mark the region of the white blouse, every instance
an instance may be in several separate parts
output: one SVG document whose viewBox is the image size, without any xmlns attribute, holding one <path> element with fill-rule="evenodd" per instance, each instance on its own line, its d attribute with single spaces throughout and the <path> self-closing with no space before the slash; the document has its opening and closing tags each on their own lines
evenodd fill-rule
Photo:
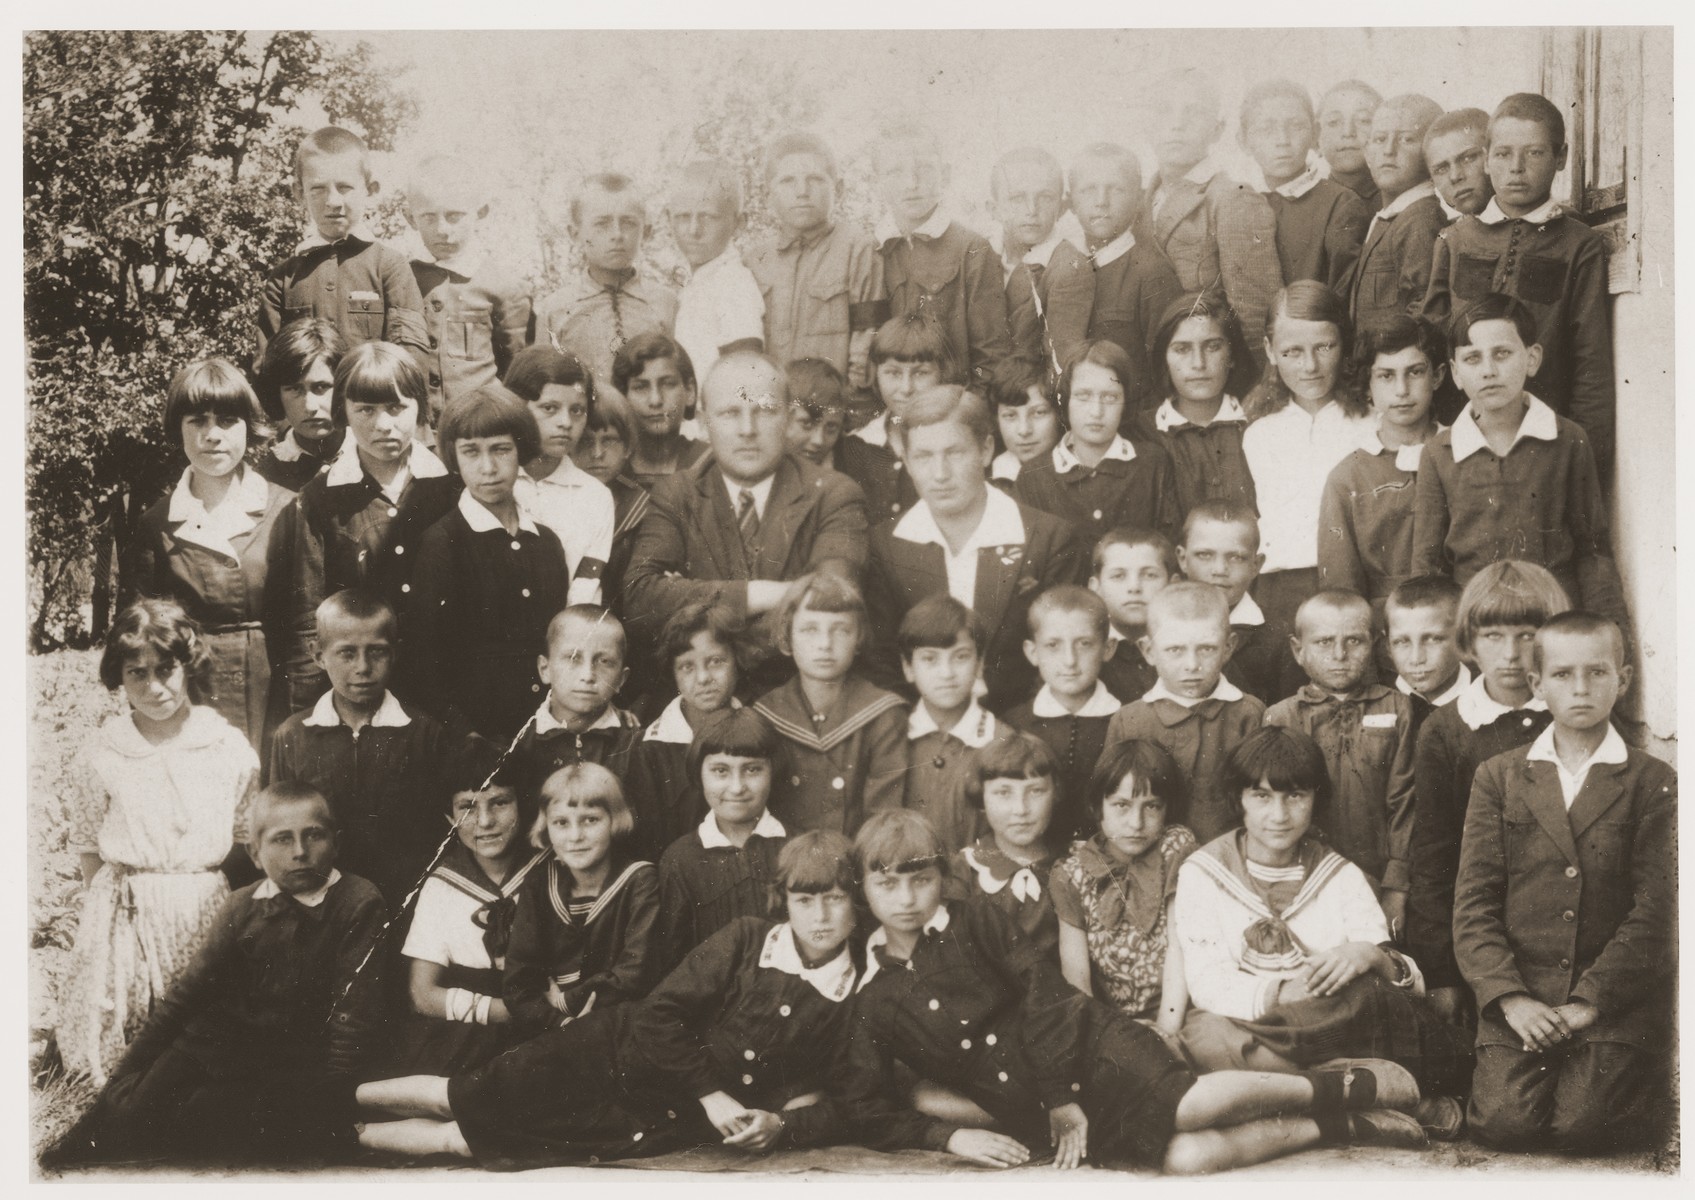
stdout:
<svg viewBox="0 0 1695 1200">
<path fill-rule="evenodd" d="M 1243 433 L 1243 451 L 1255 485 L 1265 572 L 1317 567 L 1319 507 L 1328 475 L 1339 462 L 1375 436 L 1375 420 L 1369 416 L 1350 416 L 1333 400 L 1311 416 L 1292 399 L 1283 409 L 1253 421 Z"/>
</svg>

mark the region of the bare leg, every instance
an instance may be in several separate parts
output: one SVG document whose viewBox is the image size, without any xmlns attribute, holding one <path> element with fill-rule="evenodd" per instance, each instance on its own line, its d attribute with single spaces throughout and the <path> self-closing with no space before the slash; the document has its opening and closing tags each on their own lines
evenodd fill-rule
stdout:
<svg viewBox="0 0 1695 1200">
<path fill-rule="evenodd" d="M 1198 1076 L 1193 1087 L 1183 1096 L 1177 1107 L 1175 1127 L 1179 1134 L 1230 1126 L 1267 1117 L 1308 1114 L 1312 1106 L 1314 1095 L 1312 1083 L 1302 1075 L 1224 1070 Z"/>
<path fill-rule="evenodd" d="M 425 1117 L 450 1122 L 454 1117 L 448 1102 L 448 1077 L 432 1075 L 415 1075 L 365 1083 L 356 1088 L 356 1101 L 363 1108 L 384 1111 L 403 1117 Z"/>
<path fill-rule="evenodd" d="M 1223 1129 L 1205 1129 L 1195 1132 L 1178 1132 L 1168 1145 L 1165 1168 L 1168 1173 L 1183 1175 L 1201 1174 L 1248 1166 L 1284 1156 L 1319 1144 L 1321 1137 L 1317 1123 L 1308 1117 L 1286 1117 L 1250 1121 Z"/>
<path fill-rule="evenodd" d="M 449 1154 L 470 1159 L 472 1154 L 456 1122 L 414 1118 L 398 1121 L 366 1124 L 359 1129 L 359 1144 L 367 1148 L 410 1156 Z"/>
</svg>

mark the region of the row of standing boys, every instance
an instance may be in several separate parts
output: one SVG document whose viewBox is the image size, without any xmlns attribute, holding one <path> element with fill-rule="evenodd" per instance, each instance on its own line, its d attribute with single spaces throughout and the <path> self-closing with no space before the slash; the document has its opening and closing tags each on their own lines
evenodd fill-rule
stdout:
<svg viewBox="0 0 1695 1200">
<path fill-rule="evenodd" d="M 131 710 L 100 730 L 68 788 L 88 893 L 60 1023 L 60 1054 L 113 1092 L 111 1112 L 214 1111 L 264 1125 L 227 1080 L 280 1069 L 291 1038 L 311 1043 L 336 1078 L 473 1072 L 525 1038 L 637 1000 L 742 918 L 768 918 L 787 838 L 860 829 L 886 809 L 922 813 L 913 868 L 941 856 L 951 899 L 991 909 L 1076 989 L 1147 1023 L 1186 1070 L 1300 1070 L 1345 1054 L 1400 1061 L 1425 1091 L 1412 1132 L 1472 1130 L 1493 1143 L 1595 1147 L 1654 1108 L 1653 1052 L 1668 1036 L 1671 772 L 1625 745 L 1608 720 L 1629 679 L 1629 627 L 1605 521 L 1613 403 L 1602 244 L 1549 195 L 1566 150 L 1563 118 L 1542 96 L 1510 96 L 1492 115 L 1340 84 L 1319 105 L 1283 81 L 1248 90 L 1239 135 L 1264 179 L 1237 184 L 1217 166 L 1218 100 L 1192 76 L 1166 89 L 1154 187 L 1122 146 L 1092 144 L 1066 170 L 1037 148 L 1007 153 L 991 176 L 994 243 L 947 217 L 941 144 L 917 125 L 883 130 L 872 156 L 885 209 L 875 239 L 832 219 L 836 161 L 810 134 L 779 137 L 763 163 L 777 238 L 742 262 L 740 181 L 720 163 L 685 168 L 667 207 L 690 282 L 676 295 L 636 268 L 647 215 L 628 177 L 591 176 L 571 200 L 581 271 L 534 308 L 476 235 L 486 210 L 469 166 L 446 156 L 419 164 L 405 206 L 432 259 L 407 264 L 361 224 L 374 184 L 358 138 L 325 128 L 301 144 L 294 185 L 315 232 L 265 281 L 254 379 L 221 358 L 192 363 L 172 382 L 164 419 L 189 468 L 144 518 L 119 617 L 101 671 Z M 921 1082 L 916 1111 L 989 1126 L 995 1106 Z M 315 1078 L 288 1078 L 264 1103 L 296 1106 Z M 270 420 L 287 429 L 254 458 Z"/>
</svg>

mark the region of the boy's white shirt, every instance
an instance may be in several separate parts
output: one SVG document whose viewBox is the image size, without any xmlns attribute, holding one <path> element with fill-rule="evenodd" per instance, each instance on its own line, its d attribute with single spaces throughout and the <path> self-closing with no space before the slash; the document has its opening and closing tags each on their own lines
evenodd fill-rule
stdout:
<svg viewBox="0 0 1695 1200">
<path fill-rule="evenodd" d="M 994 739 L 998 725 L 995 716 L 979 706 L 975 697 L 969 701 L 962 717 L 946 732 L 970 748 L 980 749 Z M 936 731 L 940 728 L 921 699 L 909 716 L 907 736 L 912 741 Z"/>
<path fill-rule="evenodd" d="M 866 938 L 866 968 L 857 989 L 861 991 L 881 968 L 874 951 L 888 944 L 887 931 L 880 925 Z M 944 932 L 948 928 L 951 918 L 946 902 L 938 904 L 936 911 L 925 921 L 920 934 Z M 908 958 L 905 969 L 914 970 Z"/>
<path fill-rule="evenodd" d="M 1541 205 L 1518 218 L 1512 218 L 1501 209 L 1497 199 L 1492 197 L 1477 219 L 1487 225 L 1496 225 L 1515 219 L 1522 220 L 1530 224 L 1544 224 L 1561 215 L 1563 209 L 1559 202 L 1551 197 Z"/>
<path fill-rule="evenodd" d="M 1062 475 L 1084 465 L 1071 447 L 1072 435 L 1067 433 L 1055 446 L 1050 455 L 1055 472 Z M 1126 462 L 1134 461 L 1137 455 L 1133 443 L 1119 433 L 1102 456 L 1102 460 L 1111 459 Z"/>
<path fill-rule="evenodd" d="M 320 887 L 309 892 L 293 894 L 292 898 L 297 902 L 307 907 L 314 908 L 319 906 L 325 901 L 328 891 L 343 877 L 338 868 L 332 867 L 326 880 Z M 257 885 L 252 896 L 256 900 L 270 899 L 281 894 L 281 890 L 275 882 L 268 877 Z"/>
<path fill-rule="evenodd" d="M 562 543 L 571 580 L 568 592 L 568 604 L 599 603 L 602 595 L 601 578 L 579 576 L 579 565 L 585 557 L 605 564 L 610 558 L 616 506 L 610 489 L 576 465 L 569 455 L 548 476 L 538 479 L 521 469 L 513 493 L 521 508 L 554 531 Z"/>
<path fill-rule="evenodd" d="M 1311 568 L 1317 565 L 1318 531 L 1323 484 L 1331 470 L 1375 433 L 1375 417 L 1350 415 L 1336 400 L 1327 401 L 1314 415 L 1292 399 L 1286 406 L 1249 424 L 1243 434 L 1243 449 L 1259 498 L 1261 545 L 1264 572 Z"/>
<path fill-rule="evenodd" d="M 1464 215 L 1461 211 L 1451 205 L 1437 193 L 1439 204 L 1446 219 L 1449 223 L 1457 220 L 1460 216 Z"/>
<path fill-rule="evenodd" d="M 382 493 L 397 504 L 409 480 L 447 476 L 447 470 L 434 453 L 417 441 L 413 441 L 408 448 L 406 461 L 388 484 L 380 486 Z M 351 436 L 346 436 L 336 456 L 331 461 L 325 472 L 326 484 L 330 486 L 343 486 L 356 485 L 362 481 L 365 471 L 358 454 L 356 440 Z"/>
<path fill-rule="evenodd" d="M 1480 674 L 1455 698 L 1457 715 L 1470 730 L 1476 731 L 1513 712 L 1547 712 L 1547 706 L 1540 698 L 1534 697 L 1525 704 L 1516 708 L 1499 703 L 1488 694 L 1485 677 Z M 1524 721 L 1527 725 L 1533 723 L 1527 716 Z"/>
<path fill-rule="evenodd" d="M 697 380 L 703 382 L 720 356 L 719 348 L 732 342 L 764 338 L 764 298 L 758 284 L 732 241 L 716 257 L 696 268 L 678 293 L 678 306 L 673 335 L 691 359 Z"/>
<path fill-rule="evenodd" d="M 1556 769 L 1565 807 L 1569 811 L 1581 790 L 1592 767 L 1597 763 L 1622 765 L 1628 762 L 1628 748 L 1615 727 L 1609 721 L 1606 734 L 1593 753 L 1574 771 L 1568 770 L 1558 754 L 1554 741 L 1556 725 L 1551 724 L 1530 744 L 1526 760 L 1552 763 Z"/>
<path fill-rule="evenodd" d="M 1196 425 L 1177 409 L 1173 401 L 1168 397 L 1155 412 L 1155 427 L 1161 433 Z M 1237 398 L 1227 394 L 1222 399 L 1218 412 L 1204 428 L 1230 423 L 1246 424 L 1247 420 L 1245 412 Z"/>
<path fill-rule="evenodd" d="M 1526 438 L 1555 442 L 1558 437 L 1558 418 L 1552 409 L 1534 395 L 1526 392 L 1528 406 L 1508 449 L 1508 453 Z M 1489 449 L 1469 403 L 1456 418 L 1451 429 L 1451 448 L 1456 464 L 1480 450 Z"/>
<path fill-rule="evenodd" d="M 758 966 L 778 970 L 800 977 L 826 999 L 839 1004 L 854 992 L 856 969 L 846 943 L 831 960 L 816 967 L 806 967 L 794 942 L 792 927 L 786 922 L 774 927 L 767 935 L 761 950 Z M 787 1004 L 779 1008 L 780 1015 L 788 1017 L 790 1009 Z"/>
<path fill-rule="evenodd" d="M 551 711 L 551 690 L 543 701 L 532 719 L 535 733 L 543 734 L 566 729 L 565 723 L 555 718 Z M 585 733 L 604 728 L 622 728 L 622 721 L 615 705 L 609 702 L 595 721 L 583 731 Z"/>
<path fill-rule="evenodd" d="M 497 516 L 473 497 L 468 489 L 461 492 L 456 503 L 459 511 L 473 532 L 483 533 L 497 531 L 505 533 L 504 527 Z M 539 532 L 535 522 L 522 505 L 515 505 L 520 532 L 535 534 Z"/>
<path fill-rule="evenodd" d="M 733 848 L 733 844 L 718 825 L 716 815 L 709 811 L 698 827 L 697 833 L 704 848 Z M 787 831 L 781 822 L 766 809 L 749 835 L 772 839 L 787 838 Z"/>
<path fill-rule="evenodd" d="M 1464 663 L 1460 663 L 1454 682 L 1446 689 L 1434 697 L 1429 698 L 1428 702 L 1434 707 L 1439 708 L 1456 699 L 1473 683 L 1471 673 Z M 1401 675 L 1397 675 L 1395 685 L 1398 691 L 1410 697 L 1418 695 L 1415 688 Z"/>
<path fill-rule="evenodd" d="M 682 698 L 678 696 L 673 698 L 661 713 L 646 730 L 643 740 L 674 744 L 689 745 L 693 742 L 694 732 L 682 710 Z M 731 697 L 728 708 L 739 709 L 742 705 L 739 699 Z"/>
<path fill-rule="evenodd" d="M 1223 169 L 1223 165 L 1210 149 L 1206 156 L 1181 176 L 1181 180 L 1204 188 Z M 1169 196 L 1169 191 L 1156 170 L 1154 186 L 1151 195 L 1151 210 L 1156 218 Z"/>
<path fill-rule="evenodd" d="M 930 215 L 908 235 L 902 232 L 894 217 L 886 209 L 880 214 L 875 227 L 875 236 L 879 245 L 905 238 L 938 239 L 945 233 L 953 219 L 945 203 L 939 203 Z"/>
<path fill-rule="evenodd" d="M 1178 695 L 1168 689 L 1163 680 L 1159 678 L 1153 687 L 1143 695 L 1142 700 L 1149 703 L 1162 699 L 1171 701 L 1185 708 L 1192 708 L 1213 699 L 1229 702 L 1237 701 L 1243 699 L 1244 693 L 1226 677 L 1221 674 L 1215 686 L 1207 696 L 1196 699 L 1192 699 Z"/>
<path fill-rule="evenodd" d="M 1316 150 L 1309 150 L 1304 170 L 1294 178 L 1274 188 L 1270 187 L 1257 163 L 1251 163 L 1248 183 L 1261 193 L 1274 192 L 1288 199 L 1299 199 L 1331 175 L 1329 164 Z"/>
<path fill-rule="evenodd" d="M 996 487 L 986 487 L 986 504 L 981 520 L 958 554 L 954 554 L 940 530 L 926 501 L 920 500 L 905 513 L 894 526 L 892 536 L 917 544 L 931 544 L 939 546 L 943 553 L 950 595 L 968 607 L 974 607 L 980 550 L 994 547 L 1021 546 L 1025 543 L 1026 533 L 1017 502 Z"/>
<path fill-rule="evenodd" d="M 209 510 L 193 493 L 191 485 L 194 468 L 186 468 L 171 494 L 166 519 L 177 527 L 170 532 L 173 538 L 201 546 L 232 559 L 240 559 L 232 544 L 232 539 L 255 528 L 268 505 L 270 484 L 257 472 L 242 464 L 236 468 L 236 475 L 222 503 Z"/>
<path fill-rule="evenodd" d="M 1075 248 L 1086 243 L 1080 225 L 1073 213 L 1066 211 L 1059 216 L 1047 238 L 1027 251 L 1017 261 L 1009 261 L 1005 251 L 1005 229 L 997 224 L 988 237 L 999 258 L 1003 268 L 1003 282 L 1009 281 L 1017 266 L 1021 264 L 1046 268 L 1061 243 L 1070 242 Z"/>
<path fill-rule="evenodd" d="M 1241 599 L 1232 610 L 1227 620 L 1230 625 L 1258 626 L 1264 624 L 1265 620 L 1263 612 L 1249 593 L 1244 592 Z"/>
<path fill-rule="evenodd" d="M 1137 244 L 1133 231 L 1127 227 L 1121 234 L 1091 253 L 1089 257 L 1097 269 L 1110 265 L 1129 252 Z"/>
<path fill-rule="evenodd" d="M 393 693 L 385 689 L 382 701 L 366 723 L 370 728 L 403 728 L 409 726 L 412 720 Z M 339 711 L 335 708 L 333 691 L 327 691 L 316 702 L 309 716 L 303 719 L 303 724 L 309 727 L 330 728 L 346 725 Z"/>
<path fill-rule="evenodd" d="M 1398 196 L 1374 214 L 1367 231 L 1367 239 L 1378 220 L 1390 220 L 1397 216 L 1419 200 L 1436 194 L 1433 181 L 1426 179 Z"/>
<path fill-rule="evenodd" d="M 1071 713 L 1057 698 L 1049 685 L 1045 684 L 1038 692 L 1032 704 L 1032 716 L 1046 719 L 1072 716 L 1092 718 L 1114 716 L 1123 705 L 1098 678 L 1088 701 L 1076 713 Z"/>
</svg>

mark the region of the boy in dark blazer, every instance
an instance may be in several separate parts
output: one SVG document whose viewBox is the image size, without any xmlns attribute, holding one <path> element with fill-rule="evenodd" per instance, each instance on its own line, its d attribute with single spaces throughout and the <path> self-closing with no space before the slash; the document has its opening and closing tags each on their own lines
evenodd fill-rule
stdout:
<svg viewBox="0 0 1695 1200">
<path fill-rule="evenodd" d="M 1476 1069 L 1468 1125 L 1481 1142 L 1505 1148 L 1555 1147 L 1567 1151 L 1613 1149 L 1627 1138 L 1654 1136 L 1671 1105 L 1660 1083 L 1671 1045 L 1675 980 L 1676 777 L 1669 765 L 1625 745 L 1608 717 L 1630 682 L 1623 633 L 1606 617 L 1572 610 L 1551 619 L 1536 633 L 1531 684 L 1553 716 L 1553 724 L 1531 744 L 1487 761 L 1476 775 L 1465 825 L 1454 915 L 1455 952 L 1461 971 L 1475 994 L 1479 1016 Z"/>
<path fill-rule="evenodd" d="M 987 634 L 981 644 L 986 708 L 1000 713 L 1028 698 L 1036 688 L 1036 671 L 1022 653 L 1029 606 L 1039 593 L 1057 584 L 1082 582 L 1087 572 L 1087 551 L 1074 528 L 1058 518 L 1024 506 L 986 482 L 986 471 L 993 454 L 992 419 L 983 398 L 952 385 L 934 388 L 914 399 L 894 437 L 921 499 L 897 521 L 883 524 L 873 532 L 867 598 L 872 630 L 880 641 L 866 661 L 873 680 L 904 691 L 893 633 L 916 602 L 936 593 L 950 593 L 977 613 Z"/>
<path fill-rule="evenodd" d="M 1374 114 L 1365 154 L 1383 206 L 1372 216 L 1360 254 L 1345 281 L 1345 296 L 1357 332 L 1378 327 L 1396 317 L 1417 314 L 1428 286 L 1436 237 L 1447 222 L 1426 165 L 1423 148 L 1424 132 L 1441 112 L 1440 106 L 1424 95 L 1408 94 L 1383 101 Z"/>
</svg>

